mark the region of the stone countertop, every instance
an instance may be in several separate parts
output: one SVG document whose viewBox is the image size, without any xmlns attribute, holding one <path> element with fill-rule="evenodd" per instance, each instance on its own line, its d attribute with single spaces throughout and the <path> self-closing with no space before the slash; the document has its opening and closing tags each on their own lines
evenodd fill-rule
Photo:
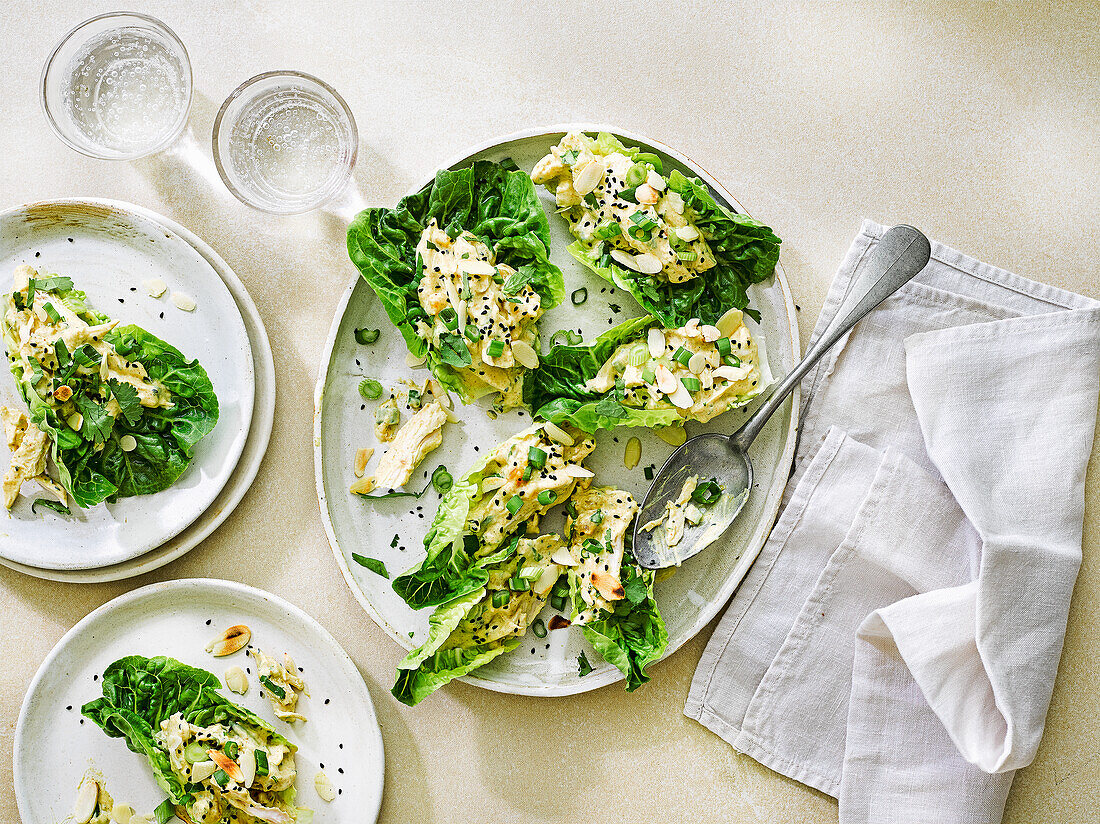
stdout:
<svg viewBox="0 0 1100 824">
<path fill-rule="evenodd" d="M 196 92 L 191 124 L 194 149 L 208 160 L 210 128 L 219 102 L 243 80 L 264 70 L 292 67 L 318 75 L 342 92 L 356 115 L 361 139 L 356 179 L 367 203 L 392 204 L 413 184 L 470 145 L 531 126 L 573 121 L 614 123 L 678 147 L 721 180 L 747 209 L 783 237 L 782 261 L 797 301 L 804 344 L 834 272 L 864 216 L 889 224 L 904 221 L 978 258 L 1032 278 L 1100 298 L 1097 215 L 1100 211 L 1100 9 L 1039 8 L 1026 4 L 789 4 L 762 6 L 667 2 L 659 5 L 454 3 L 442 10 L 346 0 L 242 0 L 232 3 L 179 0 L 129 4 L 167 21 L 191 50 Z M 197 576 L 236 579 L 274 592 L 309 610 L 338 639 L 360 668 L 376 703 L 388 756 L 382 822 L 565 822 L 589 818 L 662 821 L 833 822 L 836 802 L 764 768 L 681 714 L 691 676 L 710 629 L 652 670 L 653 682 L 632 696 L 616 685 L 574 698 L 536 700 L 452 684 L 415 710 L 397 704 L 387 692 L 402 651 L 360 610 L 338 571 L 322 527 L 313 482 L 313 390 L 319 359 L 340 292 L 355 272 L 344 251 L 343 225 L 321 214 L 276 219 L 250 211 L 220 187 L 163 156 L 127 164 L 91 160 L 64 147 L 48 129 L 37 99 L 41 65 L 57 39 L 82 18 L 113 9 L 104 1 L 11 0 L 0 7 L 0 75 L 5 93 L 0 115 L 0 208 L 40 199 L 86 195 L 132 201 L 175 219 L 208 241 L 238 273 L 257 303 L 273 344 L 279 401 L 270 449 L 252 490 L 220 530 L 183 558 L 141 579 L 91 586 L 53 584 L 0 568 L 0 607 L 7 635 L 0 681 L 0 821 L 18 821 L 11 786 L 11 753 L 17 714 L 29 680 L 56 641 L 85 614 L 121 593 L 154 581 Z M 1100 560 L 1100 479 L 1095 454 L 1086 491 L 1085 552 L 1045 738 L 1035 763 L 1016 776 L 1005 822 L 1084 821 L 1100 806 L 1100 667 Z"/>
</svg>

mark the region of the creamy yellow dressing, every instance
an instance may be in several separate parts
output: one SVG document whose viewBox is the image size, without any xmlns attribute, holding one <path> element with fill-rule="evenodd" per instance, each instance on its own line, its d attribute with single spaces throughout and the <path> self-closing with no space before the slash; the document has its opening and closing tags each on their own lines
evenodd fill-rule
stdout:
<svg viewBox="0 0 1100 824">
<path fill-rule="evenodd" d="M 575 515 L 570 515 L 566 523 L 566 533 L 569 538 L 569 550 L 576 566 L 575 572 L 582 601 L 587 606 L 572 618 L 574 624 L 583 625 L 594 619 L 601 611 L 609 608 L 613 599 L 607 595 L 617 593 L 621 583 L 621 571 L 626 535 L 640 507 L 630 493 L 610 487 L 592 487 L 576 492 L 571 500 Z"/>
</svg>

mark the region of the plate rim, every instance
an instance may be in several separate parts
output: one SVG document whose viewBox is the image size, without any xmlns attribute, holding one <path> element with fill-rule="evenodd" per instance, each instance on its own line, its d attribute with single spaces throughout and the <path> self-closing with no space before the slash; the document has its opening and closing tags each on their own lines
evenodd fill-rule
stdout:
<svg viewBox="0 0 1100 824">
<path fill-rule="evenodd" d="M 238 462 L 219 494 L 194 521 L 170 539 L 131 559 L 103 567 L 62 570 L 34 567 L 0 557 L 0 565 L 33 577 L 65 583 L 101 583 L 127 579 L 153 571 L 183 556 L 212 534 L 236 509 L 253 484 L 266 454 L 273 428 L 276 396 L 276 375 L 270 341 L 263 319 L 244 283 L 219 253 L 197 234 L 177 222 L 143 206 L 109 198 L 71 197 L 29 202 L 9 209 L 0 210 L 0 214 L 37 205 L 76 204 L 91 204 L 135 213 L 162 225 L 165 230 L 176 234 L 206 259 L 225 283 L 240 311 L 252 351 L 254 392 L 253 410 L 248 433 Z M 231 490 L 223 503 L 220 497 L 227 489 Z M 260 376 L 269 375 L 271 379 L 261 384 Z M 171 545 L 169 550 L 161 554 L 165 545 Z M 254 443 L 254 454 L 247 454 Z M 248 463 L 240 463 L 247 455 Z"/>
<path fill-rule="evenodd" d="M 188 586 L 209 588 L 248 597 L 264 599 L 310 626 L 335 655 L 340 664 L 362 688 L 367 710 L 374 723 L 373 730 L 380 758 L 381 768 L 378 772 L 374 795 L 377 801 L 372 815 L 363 822 L 375 822 L 379 814 L 384 790 L 385 764 L 384 744 L 376 710 L 365 680 L 354 661 L 326 628 L 298 606 L 271 592 L 239 582 L 220 579 L 199 577 L 157 582 L 124 593 L 104 603 L 86 615 L 62 636 L 39 666 L 25 692 L 17 719 L 13 742 L 12 778 L 17 807 L 22 821 L 29 821 L 25 816 L 26 803 L 21 787 L 21 762 L 19 757 L 30 700 L 56 659 L 87 629 L 108 614 L 142 598 L 159 596 L 176 589 L 182 589 Z"/>
<path fill-rule="evenodd" d="M 413 649 L 407 636 L 390 625 L 373 606 L 356 583 L 336 537 L 328 508 L 324 482 L 321 434 L 324 393 L 340 326 L 355 287 L 362 277 L 357 271 L 344 290 L 337 306 L 321 358 L 314 395 L 314 474 L 322 522 L 338 567 L 356 600 L 376 624 L 405 650 Z M 703 608 L 690 630 L 678 643 L 669 645 L 660 660 L 667 659 L 705 628 L 726 606 L 762 549 L 778 516 L 783 493 L 789 479 L 796 446 L 799 418 L 800 390 L 797 386 L 785 404 L 791 412 L 783 451 L 777 464 L 777 477 L 767 494 L 764 516 L 758 521 L 759 536 L 747 544 L 732 574 L 723 583 L 718 595 Z M 723 185 L 693 159 L 666 144 L 635 132 L 604 124 L 567 123 L 524 129 L 480 142 L 436 168 L 450 169 L 484 152 L 510 142 L 539 137 L 550 137 L 573 131 L 607 131 L 618 137 L 656 147 L 695 171 L 740 213 L 751 216 Z M 494 692 L 542 697 L 560 697 L 588 692 L 624 680 L 623 674 L 613 666 L 570 684 L 546 685 L 509 684 L 469 675 L 456 679 Z M 798 323 L 793 296 L 781 264 L 777 261 L 773 284 L 779 287 L 787 314 L 789 336 L 782 340 L 794 360 L 801 352 Z M 434 179 L 434 172 L 405 193 L 414 193 Z"/>
</svg>

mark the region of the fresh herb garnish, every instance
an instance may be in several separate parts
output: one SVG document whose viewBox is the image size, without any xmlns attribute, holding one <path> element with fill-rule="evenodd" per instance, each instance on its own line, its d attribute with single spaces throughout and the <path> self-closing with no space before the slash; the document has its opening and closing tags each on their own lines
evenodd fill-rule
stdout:
<svg viewBox="0 0 1100 824">
<path fill-rule="evenodd" d="M 516 295 L 534 279 L 538 274 L 537 270 L 531 265 L 524 265 L 511 275 L 504 284 L 503 291 L 505 295 Z"/>
<path fill-rule="evenodd" d="M 646 600 L 648 596 L 648 589 L 643 578 L 639 575 L 635 575 L 624 584 L 624 590 L 626 599 L 632 604 L 639 604 Z"/>
<path fill-rule="evenodd" d="M 31 509 L 32 513 L 37 514 L 38 507 L 41 506 L 58 514 L 72 515 L 71 511 L 69 507 L 57 501 L 43 498 L 36 498 L 31 505 Z"/>
<path fill-rule="evenodd" d="M 455 368 L 461 368 L 472 365 L 472 358 L 470 352 L 463 338 L 453 333 L 443 333 L 440 337 L 438 352 L 439 358 L 442 362 Z"/>
<path fill-rule="evenodd" d="M 621 236 L 622 232 L 621 228 L 617 222 L 610 222 L 596 229 L 594 233 L 594 237 L 599 240 L 610 240 L 615 238 Z"/>
<path fill-rule="evenodd" d="M 493 607 L 498 608 L 504 607 L 510 599 L 510 593 L 506 590 L 496 590 L 493 594 L 491 601 Z"/>
<path fill-rule="evenodd" d="M 547 453 L 539 447 L 531 446 L 528 451 L 528 462 L 536 468 L 541 469 L 545 466 L 547 458 Z"/>
<path fill-rule="evenodd" d="M 537 497 L 538 503 L 543 506 L 548 506 L 553 503 L 557 496 L 557 493 L 553 490 L 542 490 Z"/>
<path fill-rule="evenodd" d="M 358 390 L 361 396 L 366 399 L 373 400 L 381 397 L 383 390 L 382 384 L 376 380 L 367 378 L 363 380 L 359 383 Z"/>
<path fill-rule="evenodd" d="M 104 443 L 109 437 L 113 427 L 114 420 L 105 407 L 82 394 L 75 396 L 76 407 L 83 417 L 80 433 L 86 440 L 90 440 L 96 443 Z"/>
<path fill-rule="evenodd" d="M 505 507 L 509 514 L 514 515 L 523 507 L 523 499 L 519 494 L 514 495 L 506 502 Z"/>
<path fill-rule="evenodd" d="M 502 355 L 504 351 L 504 343 L 499 340 L 490 340 L 486 348 L 486 354 L 491 357 L 498 357 Z"/>
<path fill-rule="evenodd" d="M 121 382 L 113 378 L 107 381 L 112 395 L 119 405 L 122 415 L 131 426 L 135 426 L 142 415 L 143 409 L 136 388 L 128 383 Z"/>
<path fill-rule="evenodd" d="M 43 303 L 43 308 L 52 323 L 59 323 L 62 319 L 60 314 L 53 305 L 52 303 L 47 301 Z"/>
<path fill-rule="evenodd" d="M 175 817 L 175 811 L 171 798 L 166 798 L 154 809 L 154 814 L 157 824 L 165 824 Z"/>
<path fill-rule="evenodd" d="M 533 634 L 538 638 L 545 638 L 547 634 L 547 629 L 545 624 L 541 618 L 536 618 L 532 625 Z"/>
<path fill-rule="evenodd" d="M 260 749 L 255 750 L 256 770 L 256 776 L 269 775 L 269 768 L 267 754 L 266 750 Z"/>
<path fill-rule="evenodd" d="M 389 573 L 384 563 L 377 559 L 364 556 L 356 553 L 352 553 L 352 557 L 355 562 L 386 579 L 390 578 Z"/>
</svg>

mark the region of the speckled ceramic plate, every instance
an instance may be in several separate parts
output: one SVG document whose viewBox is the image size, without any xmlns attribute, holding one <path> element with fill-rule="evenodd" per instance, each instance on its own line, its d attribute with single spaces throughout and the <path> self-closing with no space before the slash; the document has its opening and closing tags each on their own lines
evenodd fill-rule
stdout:
<svg viewBox="0 0 1100 824">
<path fill-rule="evenodd" d="M 142 207 L 115 201 L 95 199 L 77 201 L 135 213 L 161 224 L 165 230 L 191 245 L 215 270 L 232 295 L 245 325 L 253 358 L 255 393 L 251 422 L 243 451 L 227 482 L 207 509 L 192 523 L 173 537 L 141 555 L 119 563 L 91 569 L 45 569 L 22 564 L 0 557 L 0 564 L 24 573 L 45 579 L 74 583 L 97 583 L 134 577 L 156 569 L 182 556 L 213 532 L 236 508 L 255 479 L 268 445 L 273 422 L 276 391 L 273 357 L 265 327 L 254 302 L 241 281 L 224 260 L 203 240 L 181 225 Z"/>
<path fill-rule="evenodd" d="M 71 516 L 32 512 L 33 485 L 28 483 L 6 522 L 0 524 L 0 556 L 11 562 L 49 570 L 98 569 L 137 558 L 179 534 L 208 509 L 232 475 L 247 439 L 255 398 L 255 372 L 249 336 L 238 306 L 218 272 L 193 246 L 159 222 L 120 204 L 72 200 L 35 203 L 0 213 L 0 282 L 5 282 L 19 263 L 27 263 L 42 271 L 70 276 L 95 308 L 122 322 L 140 325 L 200 361 L 210 378 L 219 401 L 219 420 L 214 430 L 197 445 L 192 463 L 170 488 L 154 495 L 132 497 L 83 509 L 74 508 Z M 23 408 L 12 378 L 0 380 L 0 403 Z M 161 298 L 150 298 L 142 287 L 143 280 L 156 277 L 166 282 L 169 290 Z M 177 291 L 191 297 L 198 304 L 193 312 L 180 311 L 168 298 Z"/>
<path fill-rule="evenodd" d="M 369 286 L 356 276 L 350 283 L 335 318 L 321 366 L 315 406 L 315 448 L 317 483 L 321 510 L 336 558 L 357 599 L 380 626 L 407 649 L 424 641 L 430 610 L 412 611 L 390 587 L 390 582 L 351 561 L 352 552 L 382 559 L 394 575 L 423 558 L 422 539 L 433 516 L 439 496 L 430 490 L 420 499 L 363 500 L 347 492 L 354 479 L 353 458 L 357 448 L 375 444 L 373 432 L 374 403 L 365 403 L 356 390 L 363 375 L 376 378 L 388 387 L 403 376 L 422 378 L 428 372 L 405 367 L 405 346 Z M 798 394 L 770 422 L 751 447 L 756 483 L 745 509 L 725 536 L 656 587 L 657 600 L 668 629 L 670 655 L 703 628 L 726 603 L 761 548 L 775 519 L 794 453 Z M 522 645 L 476 671 L 465 681 L 499 691 L 546 696 L 564 695 L 590 690 L 621 679 L 621 674 L 592 650 L 578 628 L 550 632 L 543 640 L 529 634 Z M 544 346 L 556 328 L 580 329 L 587 341 L 625 319 L 644 314 L 628 294 L 615 290 L 575 261 L 566 250 L 571 240 L 550 196 L 537 186 L 551 224 L 551 259 L 564 271 L 567 293 L 584 285 L 590 298 L 579 308 L 567 301 L 542 317 Z M 450 165 L 457 168 L 477 159 L 511 159 L 528 172 L 569 129 L 612 131 L 627 144 L 660 154 L 666 166 L 703 179 L 721 201 L 737 212 L 745 211 L 714 179 L 685 156 L 653 140 L 609 127 L 571 126 L 522 133 L 481 146 Z M 418 489 L 441 463 L 457 477 L 477 460 L 479 451 L 501 442 L 531 423 L 530 414 L 516 410 L 489 421 L 484 403 L 457 408 L 461 423 L 444 428 L 444 444 L 430 455 L 413 480 Z M 661 465 L 673 449 L 647 430 L 625 429 L 597 434 L 597 448 L 585 464 L 595 471 L 597 483 L 618 485 L 641 499 L 648 487 L 642 468 Z M 762 344 L 774 374 L 784 375 L 797 360 L 798 342 L 793 300 L 780 266 L 772 281 L 749 289 L 751 304 L 762 313 L 761 324 L 749 327 Z M 734 431 L 747 414 L 744 410 L 728 413 L 705 425 L 688 424 L 689 435 L 704 431 Z M 638 436 L 643 444 L 641 464 L 632 472 L 623 468 L 624 445 L 630 436 Z M 380 328 L 383 334 L 375 345 L 359 346 L 352 335 L 356 327 Z M 596 669 L 583 678 L 578 675 L 578 655 L 582 650 Z M 543 528 L 553 531 L 555 522 L 547 519 Z"/>
<path fill-rule="evenodd" d="M 355 665 L 328 632 L 298 608 L 272 594 L 237 583 L 206 579 L 189 579 L 150 585 L 116 598 L 88 615 L 64 636 L 39 668 L 26 694 L 16 727 L 13 767 L 16 798 L 23 824 L 58 824 L 70 814 L 79 781 L 89 769 L 101 776 L 116 801 L 130 804 L 137 812 L 150 813 L 164 798 L 144 757 L 129 751 L 122 740 L 107 737 L 96 725 L 80 716 L 81 705 L 102 695 L 99 676 L 110 663 L 126 655 L 165 655 L 223 676 L 226 668 L 237 665 L 251 669 L 249 691 L 243 696 L 222 694 L 258 713 L 298 746 L 298 803 L 315 810 L 314 824 L 357 821 L 369 824 L 377 818 L 383 787 L 384 760 L 382 739 L 367 687 Z M 290 725 L 275 719 L 268 701 L 260 698 L 253 662 L 243 651 L 217 660 L 203 650 L 209 641 L 227 627 L 244 623 L 252 630 L 252 643 L 270 654 L 290 653 L 301 670 L 310 694 L 298 703 L 308 722 Z M 316 795 L 313 778 L 321 766 L 340 793 L 328 804 Z"/>
</svg>

